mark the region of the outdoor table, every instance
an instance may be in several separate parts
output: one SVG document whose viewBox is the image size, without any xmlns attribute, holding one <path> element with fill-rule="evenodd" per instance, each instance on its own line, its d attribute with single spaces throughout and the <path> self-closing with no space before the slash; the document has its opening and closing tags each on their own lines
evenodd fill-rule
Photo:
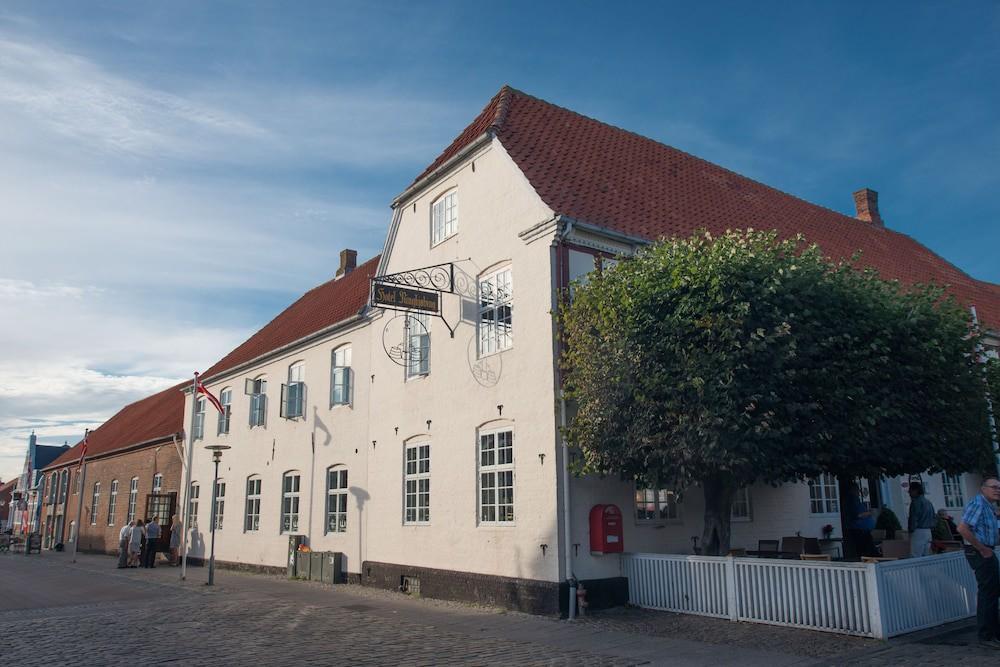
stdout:
<svg viewBox="0 0 1000 667">
<path fill-rule="evenodd" d="M 746 555 L 762 558 L 789 559 L 798 559 L 800 553 L 787 551 L 770 551 L 748 550 Z"/>
</svg>

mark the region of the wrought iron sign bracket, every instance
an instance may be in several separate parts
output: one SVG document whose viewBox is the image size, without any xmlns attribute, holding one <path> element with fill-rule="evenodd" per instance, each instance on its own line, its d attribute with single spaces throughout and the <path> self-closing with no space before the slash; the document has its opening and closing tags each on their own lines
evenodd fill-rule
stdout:
<svg viewBox="0 0 1000 667">
<path fill-rule="evenodd" d="M 441 295 L 454 293 L 454 263 L 445 263 L 396 273 L 373 277 L 371 281 L 370 303 L 372 307 L 408 312 L 416 311 L 429 314 L 440 319 L 448 329 L 451 339 L 455 334 L 455 328 L 443 317 L 441 305 Z"/>
</svg>

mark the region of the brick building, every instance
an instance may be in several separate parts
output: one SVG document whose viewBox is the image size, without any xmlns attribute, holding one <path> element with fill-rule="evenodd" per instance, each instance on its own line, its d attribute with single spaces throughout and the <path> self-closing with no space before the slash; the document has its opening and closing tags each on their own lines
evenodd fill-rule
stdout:
<svg viewBox="0 0 1000 667">
<path fill-rule="evenodd" d="M 74 446 L 43 470 L 46 480 L 42 511 L 42 536 L 44 549 L 62 543 L 68 545 L 75 535 L 78 506 L 82 499 L 79 551 L 113 553 L 117 550 L 119 530 L 131 519 L 159 515 L 165 527 L 171 515 L 178 513 L 177 506 L 182 477 L 181 449 L 182 439 L 183 396 L 178 385 L 126 406 L 89 435 L 86 474 L 82 485 L 79 464 L 82 442 Z M 163 546 L 169 539 L 169 530 L 164 530 Z"/>
<path fill-rule="evenodd" d="M 17 484 L 16 478 L 4 483 L 0 483 L 0 532 L 5 531 L 8 527 L 8 520 L 13 492 Z"/>
</svg>

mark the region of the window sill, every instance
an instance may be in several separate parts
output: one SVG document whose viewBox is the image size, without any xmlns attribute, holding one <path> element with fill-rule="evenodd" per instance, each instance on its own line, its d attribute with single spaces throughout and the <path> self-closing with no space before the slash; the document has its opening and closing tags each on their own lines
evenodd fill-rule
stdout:
<svg viewBox="0 0 1000 667">
<path fill-rule="evenodd" d="M 353 409 L 353 403 L 339 403 L 337 404 L 332 404 L 329 409 L 332 410 L 340 408 L 344 408 Z"/>
<path fill-rule="evenodd" d="M 731 517 L 730 520 L 731 523 L 749 523 L 753 521 L 753 517 Z"/>
<path fill-rule="evenodd" d="M 429 370 L 427 373 L 423 373 L 419 374 L 404 376 L 404 382 L 420 381 L 425 379 L 429 377 L 430 373 Z"/>
<path fill-rule="evenodd" d="M 459 233 L 456 231 L 440 240 L 436 242 L 431 242 L 430 248 L 433 249 L 438 247 L 446 243 L 450 240 L 456 238 Z"/>
<path fill-rule="evenodd" d="M 491 529 L 516 528 L 516 522 L 480 522 L 477 527 Z"/>
<path fill-rule="evenodd" d="M 635 526 L 639 528 L 661 528 L 666 526 L 683 525 L 683 519 L 670 519 L 668 520 L 656 520 L 636 521 Z"/>
<path fill-rule="evenodd" d="M 482 360 L 490 358 L 504 353 L 509 351 L 513 349 L 513 346 L 485 354 L 481 354 L 478 356 L 478 360 Z"/>
<path fill-rule="evenodd" d="M 408 522 L 404 521 L 402 526 L 411 527 L 426 527 L 431 525 L 430 522 Z"/>
</svg>

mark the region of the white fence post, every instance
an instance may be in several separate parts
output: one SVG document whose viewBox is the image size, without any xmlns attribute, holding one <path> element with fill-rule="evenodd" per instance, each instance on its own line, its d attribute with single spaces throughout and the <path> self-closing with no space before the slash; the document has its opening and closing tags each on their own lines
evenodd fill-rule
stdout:
<svg viewBox="0 0 1000 667">
<path fill-rule="evenodd" d="M 865 573 L 868 602 L 867 606 L 868 610 L 872 634 L 875 639 L 886 639 L 885 634 L 882 616 L 881 599 L 882 592 L 881 590 L 882 578 L 878 567 L 876 563 L 867 563 Z"/>
<path fill-rule="evenodd" d="M 736 575 L 735 558 L 731 556 L 726 559 L 725 566 L 725 576 L 726 598 L 727 611 L 730 620 L 735 621 L 738 619 L 738 599 L 736 581 Z"/>
</svg>

